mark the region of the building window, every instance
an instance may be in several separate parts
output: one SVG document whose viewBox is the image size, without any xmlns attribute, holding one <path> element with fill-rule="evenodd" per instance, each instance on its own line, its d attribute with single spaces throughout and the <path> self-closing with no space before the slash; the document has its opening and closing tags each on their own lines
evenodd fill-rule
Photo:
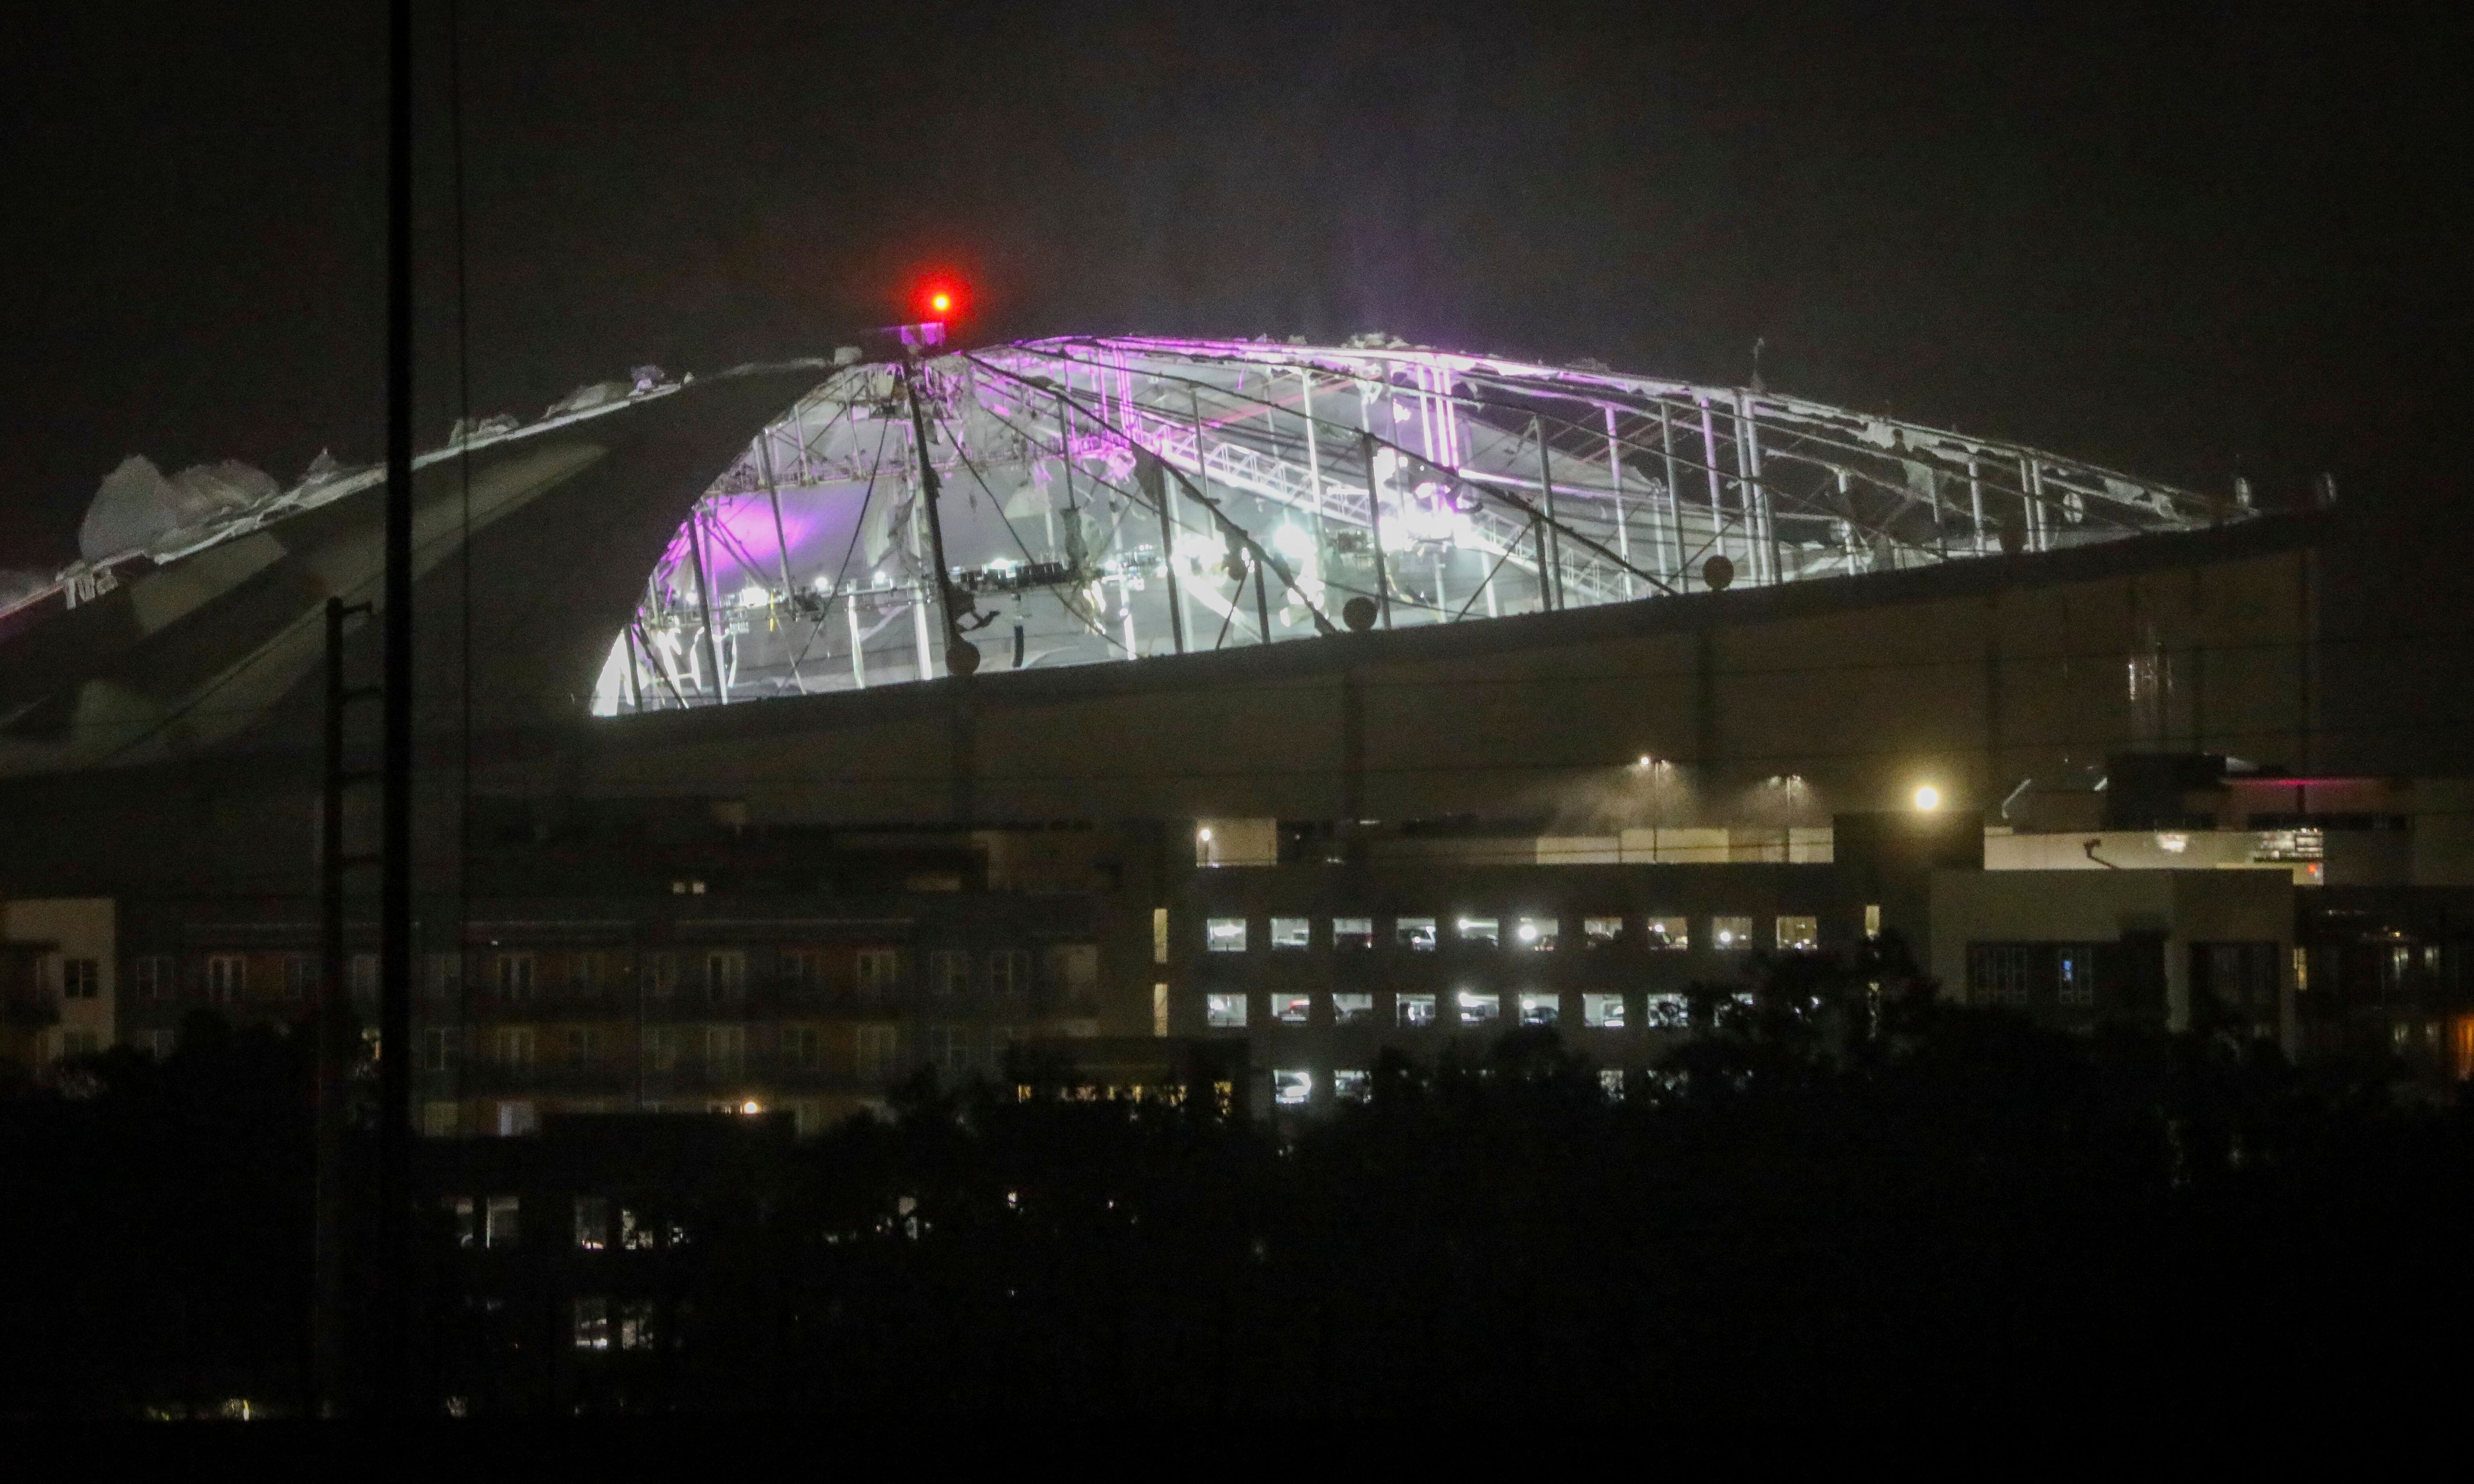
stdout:
<svg viewBox="0 0 2474 1484">
<path fill-rule="evenodd" d="M 1650 915 L 1645 922 L 1645 942 L 1653 951 L 1683 951 L 1689 949 L 1690 941 L 1687 917 L 1680 915 Z"/>
<path fill-rule="evenodd" d="M 534 1061 L 535 1036 L 530 1027 L 508 1027 L 499 1029 L 495 1035 L 494 1059 L 502 1067 L 515 1070 L 529 1069 Z"/>
<path fill-rule="evenodd" d="M 1744 951 L 1753 947 L 1754 918 L 1744 915 L 1720 915 L 1712 918 L 1711 935 L 1713 945 L 1721 952 Z"/>
<path fill-rule="evenodd" d="M 1371 1021 L 1373 1014 L 1373 996 L 1370 993 L 1336 993 L 1331 996 L 1334 1023 L 1341 1025 L 1354 1024 Z"/>
<path fill-rule="evenodd" d="M 931 1063 L 949 1079 L 958 1079 L 970 1071 L 973 1063 L 971 1028 L 965 1026 L 936 1025 L 928 1028 L 928 1053 Z"/>
<path fill-rule="evenodd" d="M 63 1000 L 93 999 L 99 996 L 101 977 L 100 961 L 90 958 L 66 958 L 60 961 L 61 995 Z"/>
<path fill-rule="evenodd" d="M 246 958 L 239 955 L 211 955 L 206 961 L 206 986 L 208 1002 L 218 1005 L 231 1005 L 246 993 Z"/>
<path fill-rule="evenodd" d="M 1152 994 L 1152 1033 L 1155 1037 L 1167 1037 L 1170 1034 L 1170 1000 L 1169 985 L 1164 982 L 1153 984 Z"/>
<path fill-rule="evenodd" d="M 2027 1005 L 2035 944 L 1970 943 L 1968 950 L 1968 997 L 1971 1004 L 1981 1006 L 2021 1007 Z"/>
<path fill-rule="evenodd" d="M 1662 1030 L 1680 1030 L 1688 1028 L 1690 1021 L 1688 1003 L 1685 995 L 1678 993 L 1654 993 L 1645 997 L 1644 1024 L 1649 1028 Z"/>
<path fill-rule="evenodd" d="M 704 956 L 704 986 L 708 1005 L 735 1005 L 743 1001 L 745 989 L 746 954 L 741 950 L 712 950 Z"/>
<path fill-rule="evenodd" d="M 502 1137 L 518 1137 L 530 1135 L 538 1131 L 538 1108 L 530 1100 L 509 1100 L 497 1104 L 497 1134 Z"/>
<path fill-rule="evenodd" d="M 529 1004 L 533 998 L 536 977 L 535 956 L 529 952 L 501 954 L 496 957 L 495 965 L 497 990 L 501 999 L 510 1004 Z"/>
<path fill-rule="evenodd" d="M 1601 1029 L 1623 1029 L 1626 1023 L 1626 1003 L 1624 995 L 1617 993 L 1587 993 L 1583 995 L 1584 1022 L 1587 1027 Z"/>
<path fill-rule="evenodd" d="M 1247 996 L 1242 993 L 1212 993 L 1206 995 L 1206 1026 L 1215 1029 L 1238 1029 L 1247 1026 Z"/>
<path fill-rule="evenodd" d="M 377 954 L 365 954 L 352 955 L 349 971 L 351 995 L 354 1002 L 365 1005 L 375 1005 L 378 999 L 379 964 Z"/>
<path fill-rule="evenodd" d="M 1550 1026 L 1556 1023 L 1560 1010 L 1560 997 L 1555 992 L 1521 992 L 1517 997 L 1517 1010 L 1520 1024 L 1525 1026 L 1534 1025 Z"/>
<path fill-rule="evenodd" d="M 784 1054 L 789 1064 L 797 1070 L 813 1071 L 820 1067 L 822 1059 L 822 1038 L 820 1029 L 814 1026 L 793 1026 L 784 1031 Z"/>
<path fill-rule="evenodd" d="M 2092 1009 L 2095 1004 L 2096 980 L 2094 944 L 2064 944 L 2057 949 L 2055 960 L 2058 1002 L 2062 1007 L 2074 1009 Z"/>
<path fill-rule="evenodd" d="M 484 1206 L 483 1246 L 493 1249 L 514 1248 L 521 1237 L 520 1198 L 512 1194 L 488 1197 Z"/>
<path fill-rule="evenodd" d="M 467 1249 L 476 1246 L 477 1237 L 474 1202 L 471 1196 L 447 1196 L 441 1198 L 441 1206 L 456 1246 Z"/>
<path fill-rule="evenodd" d="M 573 1345 L 579 1350 L 607 1351 L 611 1346 L 608 1300 L 597 1298 L 578 1298 L 573 1301 Z"/>
<path fill-rule="evenodd" d="M 565 1060 L 569 1066 L 579 1068 L 589 1067 L 597 1061 L 600 1048 L 597 1029 L 591 1026 L 573 1026 L 565 1031 Z"/>
<path fill-rule="evenodd" d="M 461 1042 L 461 1034 L 458 1028 L 428 1028 L 421 1031 L 418 1069 L 425 1073 L 445 1073 L 454 1066 Z"/>
<path fill-rule="evenodd" d="M 1332 919 L 1332 944 L 1335 951 L 1360 951 L 1372 948 L 1374 940 L 1372 919 L 1368 917 L 1341 917 Z"/>
<path fill-rule="evenodd" d="M 712 1025 L 704 1029 L 704 1059 L 707 1076 L 721 1080 L 737 1080 L 744 1075 L 745 1044 L 745 1027 L 739 1025 Z"/>
<path fill-rule="evenodd" d="M 1776 919 L 1776 940 L 1778 949 L 1783 952 L 1813 952 L 1819 948 L 1817 918 L 1809 915 L 1796 916 L 1782 915 Z"/>
<path fill-rule="evenodd" d="M 1880 904 L 1875 903 L 1864 906 L 1864 934 L 1867 939 L 1879 939 L 1882 930 L 1882 910 Z"/>
<path fill-rule="evenodd" d="M 1205 948 L 1209 953 L 1245 953 L 1248 948 L 1247 920 L 1242 917 L 1213 917 L 1206 920 Z"/>
<path fill-rule="evenodd" d="M 647 1300 L 630 1300 L 618 1304 L 617 1337 L 619 1350 L 635 1351 L 652 1350 L 656 1342 L 654 1302 Z"/>
<path fill-rule="evenodd" d="M 133 984 L 135 996 L 142 1001 L 159 1001 L 168 997 L 170 979 L 167 960 L 158 956 L 144 956 L 135 960 L 133 966 Z"/>
<path fill-rule="evenodd" d="M 459 1105 L 451 1100 L 429 1100 L 423 1103 L 421 1130 L 425 1138 L 453 1138 L 459 1131 Z M 471 1246 L 471 1228 L 472 1213 L 470 1201 L 467 1197 L 463 1203 L 464 1240 L 461 1245 Z"/>
<path fill-rule="evenodd" d="M 672 1027 L 654 1027 L 643 1033 L 643 1058 L 648 1070 L 668 1073 L 676 1069 L 681 1054 L 678 1030 Z"/>
<path fill-rule="evenodd" d="M 990 993 L 1002 997 L 1018 997 L 1027 994 L 1031 985 L 1031 955 L 1027 949 L 999 949 L 989 954 Z"/>
<path fill-rule="evenodd" d="M 1395 1018 L 1398 1025 L 1405 1028 L 1428 1027 L 1436 1024 L 1438 1013 L 1437 996 L 1429 993 L 1400 994 L 1395 997 Z"/>
<path fill-rule="evenodd" d="M 138 1032 L 135 1039 L 138 1049 L 157 1061 L 166 1059 L 174 1054 L 177 1044 L 177 1033 L 169 1029 L 157 1028 Z"/>
<path fill-rule="evenodd" d="M 1332 1073 L 1333 1094 L 1337 1101 L 1359 1103 L 1367 1101 L 1370 1093 L 1370 1073 L 1364 1069 L 1337 1069 Z"/>
<path fill-rule="evenodd" d="M 596 955 L 590 952 L 575 952 L 567 956 L 567 989 L 570 997 L 581 1000 L 597 999 L 599 991 L 599 978 Z"/>
<path fill-rule="evenodd" d="M 891 947 L 859 949 L 856 958 L 856 980 L 858 995 L 864 999 L 880 999 L 890 995 L 897 986 L 899 967 L 899 950 Z"/>
<path fill-rule="evenodd" d="M 61 1058 L 67 1059 L 95 1056 L 103 1049 L 101 1034 L 93 1030 L 62 1030 Z"/>
<path fill-rule="evenodd" d="M 1289 950 L 1304 950 L 1310 947 L 1310 919 L 1305 917 L 1274 916 L 1270 919 L 1270 945 L 1274 951 Z"/>
<path fill-rule="evenodd" d="M 657 952 L 645 956 L 643 968 L 646 991 L 653 999 L 666 1000 L 671 998 L 676 992 L 678 973 L 676 956 L 669 952 Z"/>
<path fill-rule="evenodd" d="M 1462 916 L 1455 921 L 1456 937 L 1459 941 L 1495 947 L 1500 945 L 1500 928 L 1498 918 Z"/>
<path fill-rule="evenodd" d="M 970 989 L 970 955 L 964 950 L 944 949 L 933 951 L 929 957 L 929 977 L 932 992 L 941 997 L 956 998 L 966 996 Z"/>
<path fill-rule="evenodd" d="M 1154 964 L 1166 964 L 1169 961 L 1170 936 L 1169 913 L 1167 908 L 1155 908 L 1152 912 L 1152 955 Z"/>
<path fill-rule="evenodd" d="M 1516 920 L 1514 938 L 1521 947 L 1536 951 L 1552 951 L 1557 945 L 1560 927 L 1560 918 L 1524 916 Z"/>
<path fill-rule="evenodd" d="M 607 1198 L 596 1196 L 577 1196 L 574 1201 L 574 1240 L 576 1249 L 585 1252 L 600 1252 L 606 1249 L 609 1241 L 610 1204 Z"/>
<path fill-rule="evenodd" d="M 455 998 L 460 994 L 462 985 L 462 960 L 459 954 L 441 953 L 424 955 L 424 987 L 427 997 L 433 1001 L 444 1001 Z"/>
<path fill-rule="evenodd" d="M 1401 949 L 1423 952 L 1435 950 L 1438 944 L 1437 919 L 1430 917 L 1401 917 L 1395 919 L 1395 945 Z"/>
<path fill-rule="evenodd" d="M 788 950 L 779 955 L 780 977 L 784 985 L 793 992 L 804 993 L 823 987 L 823 977 L 818 954 L 804 950 Z"/>
<path fill-rule="evenodd" d="M 1308 1022 L 1311 1012 L 1311 996 L 1303 993 L 1284 992 L 1273 994 L 1271 999 L 1272 1009 L 1275 1019 L 1283 1023 L 1302 1025 Z"/>
<path fill-rule="evenodd" d="M 1500 995 L 1469 990 L 1457 991 L 1454 998 L 1458 1023 L 1465 1025 L 1478 1025 L 1492 1023 L 1499 1019 L 1501 1005 Z"/>
<path fill-rule="evenodd" d="M 1624 1099 L 1626 1074 L 1621 1068 L 1606 1068 L 1598 1070 L 1598 1078 L 1601 1093 L 1609 1102 L 1619 1102 Z"/>
<path fill-rule="evenodd" d="M 1611 947 L 1620 942 L 1624 929 L 1624 919 L 1620 916 L 1589 916 L 1583 919 L 1583 938 L 1586 946 L 1591 948 Z"/>
<path fill-rule="evenodd" d="M 1303 1070 L 1275 1070 L 1271 1074 L 1274 1106 L 1289 1107 L 1302 1107 L 1309 1104 L 1312 1096 L 1313 1079 L 1311 1072 Z"/>
<path fill-rule="evenodd" d="M 898 1027 L 891 1025 L 862 1025 L 856 1028 L 856 1058 L 858 1075 L 862 1081 L 879 1082 L 891 1077 L 897 1063 L 898 1048 Z"/>
</svg>

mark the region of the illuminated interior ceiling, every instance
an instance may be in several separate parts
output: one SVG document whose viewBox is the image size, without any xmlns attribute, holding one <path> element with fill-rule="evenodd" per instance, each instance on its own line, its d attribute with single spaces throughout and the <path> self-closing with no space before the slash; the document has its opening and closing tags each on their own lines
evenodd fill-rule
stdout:
<svg viewBox="0 0 2474 1484">
<path fill-rule="evenodd" d="M 837 370 L 763 432 L 698 503 L 650 575 L 635 620 L 615 642 L 594 691 L 600 716 L 865 688 L 936 677 L 950 668 L 920 463 L 923 426 L 958 626 L 982 670 L 1055 668 L 1312 638 L 1347 629 L 1434 625 L 2050 549 L 2245 518 L 2247 508 L 2040 450 L 1758 391 L 1464 354 L 1362 337 L 1346 346 L 1071 336 L 930 355 L 912 381 L 899 365 L 853 363 Z"/>
</svg>

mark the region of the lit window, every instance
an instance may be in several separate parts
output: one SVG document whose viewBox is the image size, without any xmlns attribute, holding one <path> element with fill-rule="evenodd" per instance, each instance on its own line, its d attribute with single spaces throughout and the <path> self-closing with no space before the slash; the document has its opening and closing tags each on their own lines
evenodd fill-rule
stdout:
<svg viewBox="0 0 2474 1484">
<path fill-rule="evenodd" d="M 1523 1025 L 1552 1025 L 1556 1023 L 1560 1010 L 1560 996 L 1551 992 L 1523 992 L 1517 998 L 1519 1023 Z"/>
<path fill-rule="evenodd" d="M 490 1196 L 485 1203 L 482 1240 L 484 1247 L 495 1249 L 515 1247 L 520 1239 L 520 1198 L 513 1195 Z"/>
<path fill-rule="evenodd" d="M 1690 1020 L 1688 1004 L 1685 995 L 1678 993 L 1657 993 L 1646 996 L 1644 1022 L 1649 1029 L 1677 1030 L 1687 1028 Z"/>
<path fill-rule="evenodd" d="M 1283 1107 L 1304 1107 L 1311 1101 L 1313 1083 L 1312 1073 L 1301 1070 L 1275 1070 L 1271 1074 L 1274 1104 Z"/>
<path fill-rule="evenodd" d="M 1169 962 L 1170 931 L 1168 911 L 1164 908 L 1154 908 L 1152 914 L 1153 961 L 1160 965 Z"/>
<path fill-rule="evenodd" d="M 1304 1024 L 1309 1020 L 1311 1011 L 1311 995 L 1296 993 L 1278 993 L 1272 997 L 1273 1011 L 1276 1020 L 1291 1024 Z"/>
<path fill-rule="evenodd" d="M 577 1298 L 574 1302 L 573 1344 L 579 1350 L 601 1351 L 610 1349 L 610 1329 L 607 1299 L 599 1298 Z"/>
<path fill-rule="evenodd" d="M 1457 939 L 1464 942 L 1481 943 L 1492 947 L 1500 945 L 1500 927 L 1497 919 L 1491 917 L 1465 917 L 1457 918 L 1455 925 Z"/>
<path fill-rule="evenodd" d="M 1682 951 L 1689 948 L 1690 940 L 1687 918 L 1681 915 L 1651 915 L 1645 921 L 1645 941 L 1650 949 L 1661 951 Z"/>
<path fill-rule="evenodd" d="M 1605 1029 L 1622 1029 L 1626 1023 L 1626 999 L 1621 993 L 1588 993 L 1583 996 L 1584 1022 L 1587 1027 Z"/>
<path fill-rule="evenodd" d="M 1621 1102 L 1625 1095 L 1626 1073 L 1620 1068 L 1604 1068 L 1597 1073 L 1601 1093 L 1611 1102 Z"/>
<path fill-rule="evenodd" d="M 948 998 L 967 995 L 970 987 L 970 961 L 968 953 L 960 950 L 938 950 L 930 953 L 929 977 L 933 993 Z"/>
<path fill-rule="evenodd" d="M 1206 920 L 1206 951 L 1218 953 L 1245 953 L 1248 946 L 1247 921 L 1242 917 L 1214 917 Z"/>
<path fill-rule="evenodd" d="M 1244 1028 L 1247 1023 L 1247 996 L 1241 993 L 1213 993 L 1206 996 L 1206 1026 L 1213 1028 Z"/>
<path fill-rule="evenodd" d="M 656 1342 L 654 1303 L 646 1299 L 623 1302 L 618 1307 L 618 1347 L 624 1350 L 644 1350 L 653 1349 Z"/>
<path fill-rule="evenodd" d="M 1881 904 L 1866 904 L 1864 911 L 1864 935 L 1869 939 L 1880 938 L 1882 929 Z"/>
<path fill-rule="evenodd" d="M 1348 951 L 1368 949 L 1373 945 L 1373 925 L 1371 917 L 1341 917 L 1332 920 L 1333 948 L 1339 951 Z"/>
<path fill-rule="evenodd" d="M 594 1196 L 577 1196 L 574 1202 L 574 1240 L 577 1251 L 599 1252 L 607 1248 L 609 1240 L 609 1203 L 607 1198 Z"/>
<path fill-rule="evenodd" d="M 1310 919 L 1303 917 L 1289 917 L 1275 916 L 1270 919 L 1270 942 L 1273 950 L 1303 950 L 1310 946 Z"/>
<path fill-rule="evenodd" d="M 530 1135 L 538 1131 L 538 1113 L 535 1104 L 527 1100 L 501 1101 L 497 1106 L 497 1132 L 500 1136 L 513 1137 Z"/>
<path fill-rule="evenodd" d="M 1373 996 L 1369 993 L 1336 993 L 1331 996 L 1334 1023 L 1342 1025 L 1359 1023 L 1371 1020 L 1373 1012 Z"/>
<path fill-rule="evenodd" d="M 460 1248 L 473 1248 L 476 1242 L 475 1214 L 474 1202 L 470 1196 L 448 1196 L 442 1198 L 441 1204 L 456 1246 Z"/>
<path fill-rule="evenodd" d="M 1517 919 L 1515 930 L 1515 939 L 1521 947 L 1536 951 L 1551 951 L 1556 947 L 1559 936 L 1560 920 L 1552 917 L 1524 917 Z"/>
<path fill-rule="evenodd" d="M 2070 1008 L 2086 1009 L 2095 1005 L 2095 969 L 2093 946 L 2084 944 L 2069 944 L 2058 950 L 2056 958 L 2057 996 L 2059 1005 Z"/>
<path fill-rule="evenodd" d="M 1395 919 L 1395 942 L 1397 947 L 1414 951 L 1433 951 L 1437 945 L 1437 922 L 1433 917 L 1401 917 Z"/>
<path fill-rule="evenodd" d="M 1340 1101 L 1363 1103 L 1367 1100 L 1370 1092 L 1370 1073 L 1363 1069 L 1338 1069 L 1332 1075 L 1334 1098 Z"/>
<path fill-rule="evenodd" d="M 1744 951 L 1753 947 L 1753 917 L 1741 915 L 1724 915 L 1711 918 L 1711 937 L 1713 944 L 1721 952 Z"/>
<path fill-rule="evenodd" d="M 1612 946 L 1619 942 L 1623 937 L 1624 919 L 1619 916 L 1592 916 L 1584 918 L 1583 923 L 1585 945 L 1593 948 Z"/>
<path fill-rule="evenodd" d="M 535 1038 L 533 1030 L 528 1027 L 508 1027 L 497 1030 L 493 1045 L 493 1058 L 501 1066 L 518 1070 L 529 1068 L 534 1063 Z"/>
<path fill-rule="evenodd" d="M 1436 1023 L 1438 1010 L 1436 995 L 1430 994 L 1401 994 L 1395 997 L 1396 1021 L 1399 1026 L 1412 1028 L 1431 1026 Z"/>
<path fill-rule="evenodd" d="M 1455 994 L 1455 1003 L 1459 1024 L 1469 1025 L 1491 1023 L 1499 1019 L 1501 1006 L 1500 995 L 1464 990 Z"/>
<path fill-rule="evenodd" d="M 1818 919 L 1812 916 L 1783 916 L 1776 919 L 1776 937 L 1778 949 L 1783 952 L 1812 952 L 1818 949 Z"/>
</svg>

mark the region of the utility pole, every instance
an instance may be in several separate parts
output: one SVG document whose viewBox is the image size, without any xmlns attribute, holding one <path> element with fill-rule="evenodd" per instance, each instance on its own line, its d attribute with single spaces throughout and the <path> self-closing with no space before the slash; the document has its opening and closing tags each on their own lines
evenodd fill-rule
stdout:
<svg viewBox="0 0 2474 1484">
<path fill-rule="evenodd" d="M 414 1411 L 409 1352 L 412 1248 L 409 1128 L 410 1110 L 411 827 L 413 751 L 412 680 L 413 373 L 412 11 L 410 0 L 390 0 L 387 256 L 386 482 L 384 506 L 382 807 L 381 812 L 379 1112 L 377 1393 L 380 1414 L 407 1419 Z"/>
</svg>

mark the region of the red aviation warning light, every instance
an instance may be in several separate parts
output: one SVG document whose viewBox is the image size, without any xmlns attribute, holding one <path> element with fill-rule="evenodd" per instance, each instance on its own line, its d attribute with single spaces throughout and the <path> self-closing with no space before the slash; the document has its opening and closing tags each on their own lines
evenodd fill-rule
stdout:
<svg viewBox="0 0 2474 1484">
<path fill-rule="evenodd" d="M 938 279 L 923 283 L 916 296 L 916 309 L 923 321 L 949 325 L 961 315 L 964 294 L 958 284 L 948 280 Z"/>
</svg>

